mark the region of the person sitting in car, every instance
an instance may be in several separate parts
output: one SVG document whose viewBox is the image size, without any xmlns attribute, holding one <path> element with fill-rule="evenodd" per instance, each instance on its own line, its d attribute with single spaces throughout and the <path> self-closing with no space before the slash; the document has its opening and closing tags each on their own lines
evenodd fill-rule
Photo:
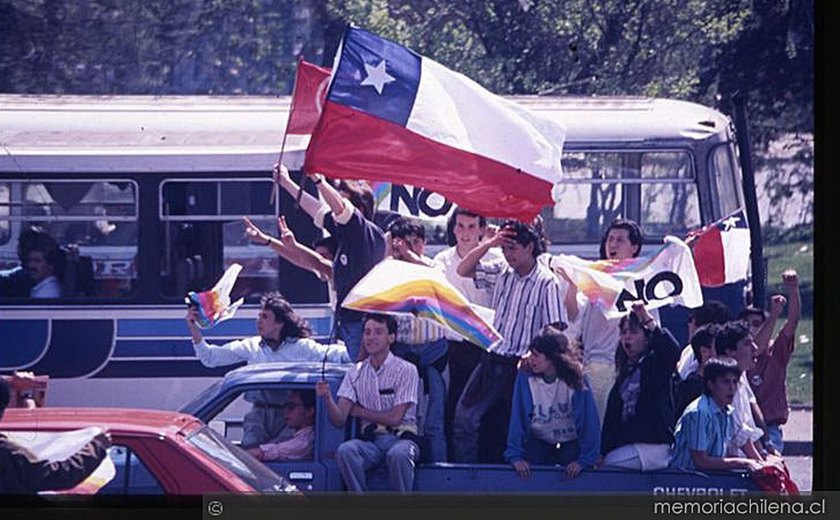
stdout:
<svg viewBox="0 0 840 520">
<path fill-rule="evenodd" d="M 263 461 L 299 461 L 312 460 L 315 435 L 314 429 L 316 405 L 315 394 L 311 391 L 292 391 L 286 403 L 283 407 L 283 415 L 286 427 L 278 438 L 247 451 L 256 458 Z"/>
</svg>

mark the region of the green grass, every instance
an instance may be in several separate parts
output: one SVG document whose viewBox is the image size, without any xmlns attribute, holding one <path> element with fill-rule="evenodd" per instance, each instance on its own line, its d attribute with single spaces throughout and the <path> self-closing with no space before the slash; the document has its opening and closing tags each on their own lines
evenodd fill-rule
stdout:
<svg viewBox="0 0 840 520">
<path fill-rule="evenodd" d="M 801 319 L 796 331 L 795 349 L 788 366 L 787 373 L 787 386 L 788 400 L 790 404 L 798 404 L 813 405 L 813 370 L 814 366 L 813 357 L 814 340 L 813 333 L 813 322 L 811 318 Z"/>
<path fill-rule="evenodd" d="M 768 260 L 768 283 L 771 287 L 781 283 L 781 273 L 785 270 L 791 268 L 796 270 L 800 278 L 800 283 L 804 285 L 813 286 L 813 242 L 791 242 L 764 247 L 764 255 Z"/>
<path fill-rule="evenodd" d="M 781 285 L 781 273 L 790 267 L 799 273 L 803 315 L 796 332 L 795 349 L 787 369 L 787 389 L 789 403 L 812 405 L 813 401 L 814 342 L 812 313 L 813 305 L 813 242 L 804 242 L 800 241 L 773 245 L 764 247 L 764 253 L 768 260 L 768 295 L 783 292 Z M 781 327 L 784 317 L 779 322 L 778 327 Z"/>
</svg>

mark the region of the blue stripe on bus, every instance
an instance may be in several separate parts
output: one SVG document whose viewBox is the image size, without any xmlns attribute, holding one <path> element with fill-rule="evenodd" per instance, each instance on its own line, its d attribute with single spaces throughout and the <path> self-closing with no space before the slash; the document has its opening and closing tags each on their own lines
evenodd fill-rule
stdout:
<svg viewBox="0 0 840 520">
<path fill-rule="evenodd" d="M 178 336 L 189 337 L 189 331 L 184 319 L 119 319 L 118 324 L 118 337 L 170 336 Z M 230 319 L 204 332 L 208 338 L 215 336 L 225 336 L 246 337 L 256 334 L 256 327 L 253 319 Z"/>
<path fill-rule="evenodd" d="M 119 319 L 117 327 L 119 337 L 155 337 L 162 336 L 189 337 L 189 332 L 183 319 Z M 256 334 L 256 327 L 254 319 L 238 319 L 234 318 L 221 323 L 211 329 L 204 331 L 204 335 L 209 339 L 220 336 L 231 337 L 248 337 Z M 316 336 L 328 336 L 331 331 L 332 321 L 331 317 L 318 317 L 307 320 Z"/>
<path fill-rule="evenodd" d="M 175 340 L 138 339 L 134 340 L 117 340 L 112 358 L 129 357 L 194 357 L 195 353 L 192 344 L 191 340 Z"/>
<path fill-rule="evenodd" d="M 127 340 L 124 339 L 116 341 L 114 352 L 111 358 L 160 357 L 194 357 L 195 355 L 191 340 L 186 339 L 182 340 L 174 339 L 170 340 L 150 339 L 135 339 Z M 322 343 L 326 343 L 329 338 L 315 336 L 314 339 Z"/>
<path fill-rule="evenodd" d="M 244 363 L 231 365 L 223 367 L 210 368 L 204 367 L 198 360 L 167 360 L 165 361 L 112 361 L 92 377 L 97 378 L 144 378 L 167 377 L 221 377 L 228 372 L 245 365 Z M 151 386 L 155 383 L 150 381 Z"/>
<path fill-rule="evenodd" d="M 0 370 L 8 369 L 25 366 L 35 361 L 45 349 L 48 335 L 48 320 L 7 320 L 0 320 Z"/>
</svg>

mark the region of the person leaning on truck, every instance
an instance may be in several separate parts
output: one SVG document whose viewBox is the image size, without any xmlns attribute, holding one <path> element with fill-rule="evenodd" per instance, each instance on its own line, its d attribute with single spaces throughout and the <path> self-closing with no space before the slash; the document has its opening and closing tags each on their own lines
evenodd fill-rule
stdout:
<svg viewBox="0 0 840 520">
<path fill-rule="evenodd" d="M 70 489 L 79 484 L 95 470 L 107 455 L 107 449 L 110 445 L 110 439 L 103 433 L 98 435 L 75 454 L 63 461 L 53 462 L 38 459 L 32 452 L 0 434 L 0 494 L 35 494 L 41 491 Z M 8 383 L 0 378 L 0 422 L 10 401 L 11 393 Z"/>
<path fill-rule="evenodd" d="M 738 390 L 742 372 L 735 360 L 730 358 L 709 359 L 704 368 L 703 373 L 704 388 L 703 394 L 688 405 L 676 425 L 674 446 L 669 467 L 690 470 L 715 471 L 737 469 L 758 470 L 763 466 L 762 462 L 743 457 L 732 457 L 727 455 L 727 441 L 734 436 L 733 402 Z"/>
<path fill-rule="evenodd" d="M 191 333 L 195 352 L 202 364 L 208 367 L 224 366 L 242 362 L 248 363 L 322 361 L 350 363 L 346 349 L 339 345 L 323 345 L 311 338 L 311 329 L 304 319 L 297 315 L 289 302 L 278 292 L 272 292 L 263 296 L 261 302 L 262 306 L 256 322 L 258 335 L 234 341 L 218 346 L 207 343 L 197 325 L 197 309 L 189 307 L 186 320 Z M 246 449 L 255 447 L 276 437 L 283 428 L 283 405 L 280 396 L 268 391 L 246 392 L 245 399 L 254 404 L 253 408 L 244 416 L 242 446 Z"/>
<path fill-rule="evenodd" d="M 367 492 L 366 471 L 384 462 L 387 466 L 391 490 L 406 493 L 413 489 L 415 464 L 419 457 L 416 418 L 419 378 L 416 366 L 392 354 L 390 349 L 396 339 L 397 323 L 391 316 L 368 314 L 363 317 L 362 342 L 367 358 L 357 363 L 347 372 L 337 392 L 338 402 L 332 397 L 327 381 L 318 381 L 315 392 L 326 404 L 330 420 L 337 427 L 343 427 L 350 416 L 360 418 L 362 428 L 360 438 L 343 442 L 336 451 L 336 461 L 349 492 L 362 493 Z"/>
</svg>

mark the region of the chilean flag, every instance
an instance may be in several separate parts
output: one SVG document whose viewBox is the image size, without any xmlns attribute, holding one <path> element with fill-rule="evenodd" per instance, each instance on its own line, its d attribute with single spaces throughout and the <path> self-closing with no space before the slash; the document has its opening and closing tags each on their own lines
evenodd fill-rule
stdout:
<svg viewBox="0 0 840 520">
<path fill-rule="evenodd" d="M 385 181 L 422 187 L 441 194 L 461 206 L 486 216 L 532 220 L 544 206 L 552 204 L 551 188 L 561 177 L 560 163 L 566 128 L 491 93 L 470 79 L 395 43 L 350 25 L 346 30 L 337 57 L 324 109 L 307 151 L 304 169 L 337 178 Z"/>
<path fill-rule="evenodd" d="M 744 210 L 740 209 L 720 220 L 688 234 L 686 242 L 692 248 L 694 261 L 701 286 L 708 287 L 717 287 L 730 283 L 747 279 L 750 263 L 750 233 Z"/>
</svg>

